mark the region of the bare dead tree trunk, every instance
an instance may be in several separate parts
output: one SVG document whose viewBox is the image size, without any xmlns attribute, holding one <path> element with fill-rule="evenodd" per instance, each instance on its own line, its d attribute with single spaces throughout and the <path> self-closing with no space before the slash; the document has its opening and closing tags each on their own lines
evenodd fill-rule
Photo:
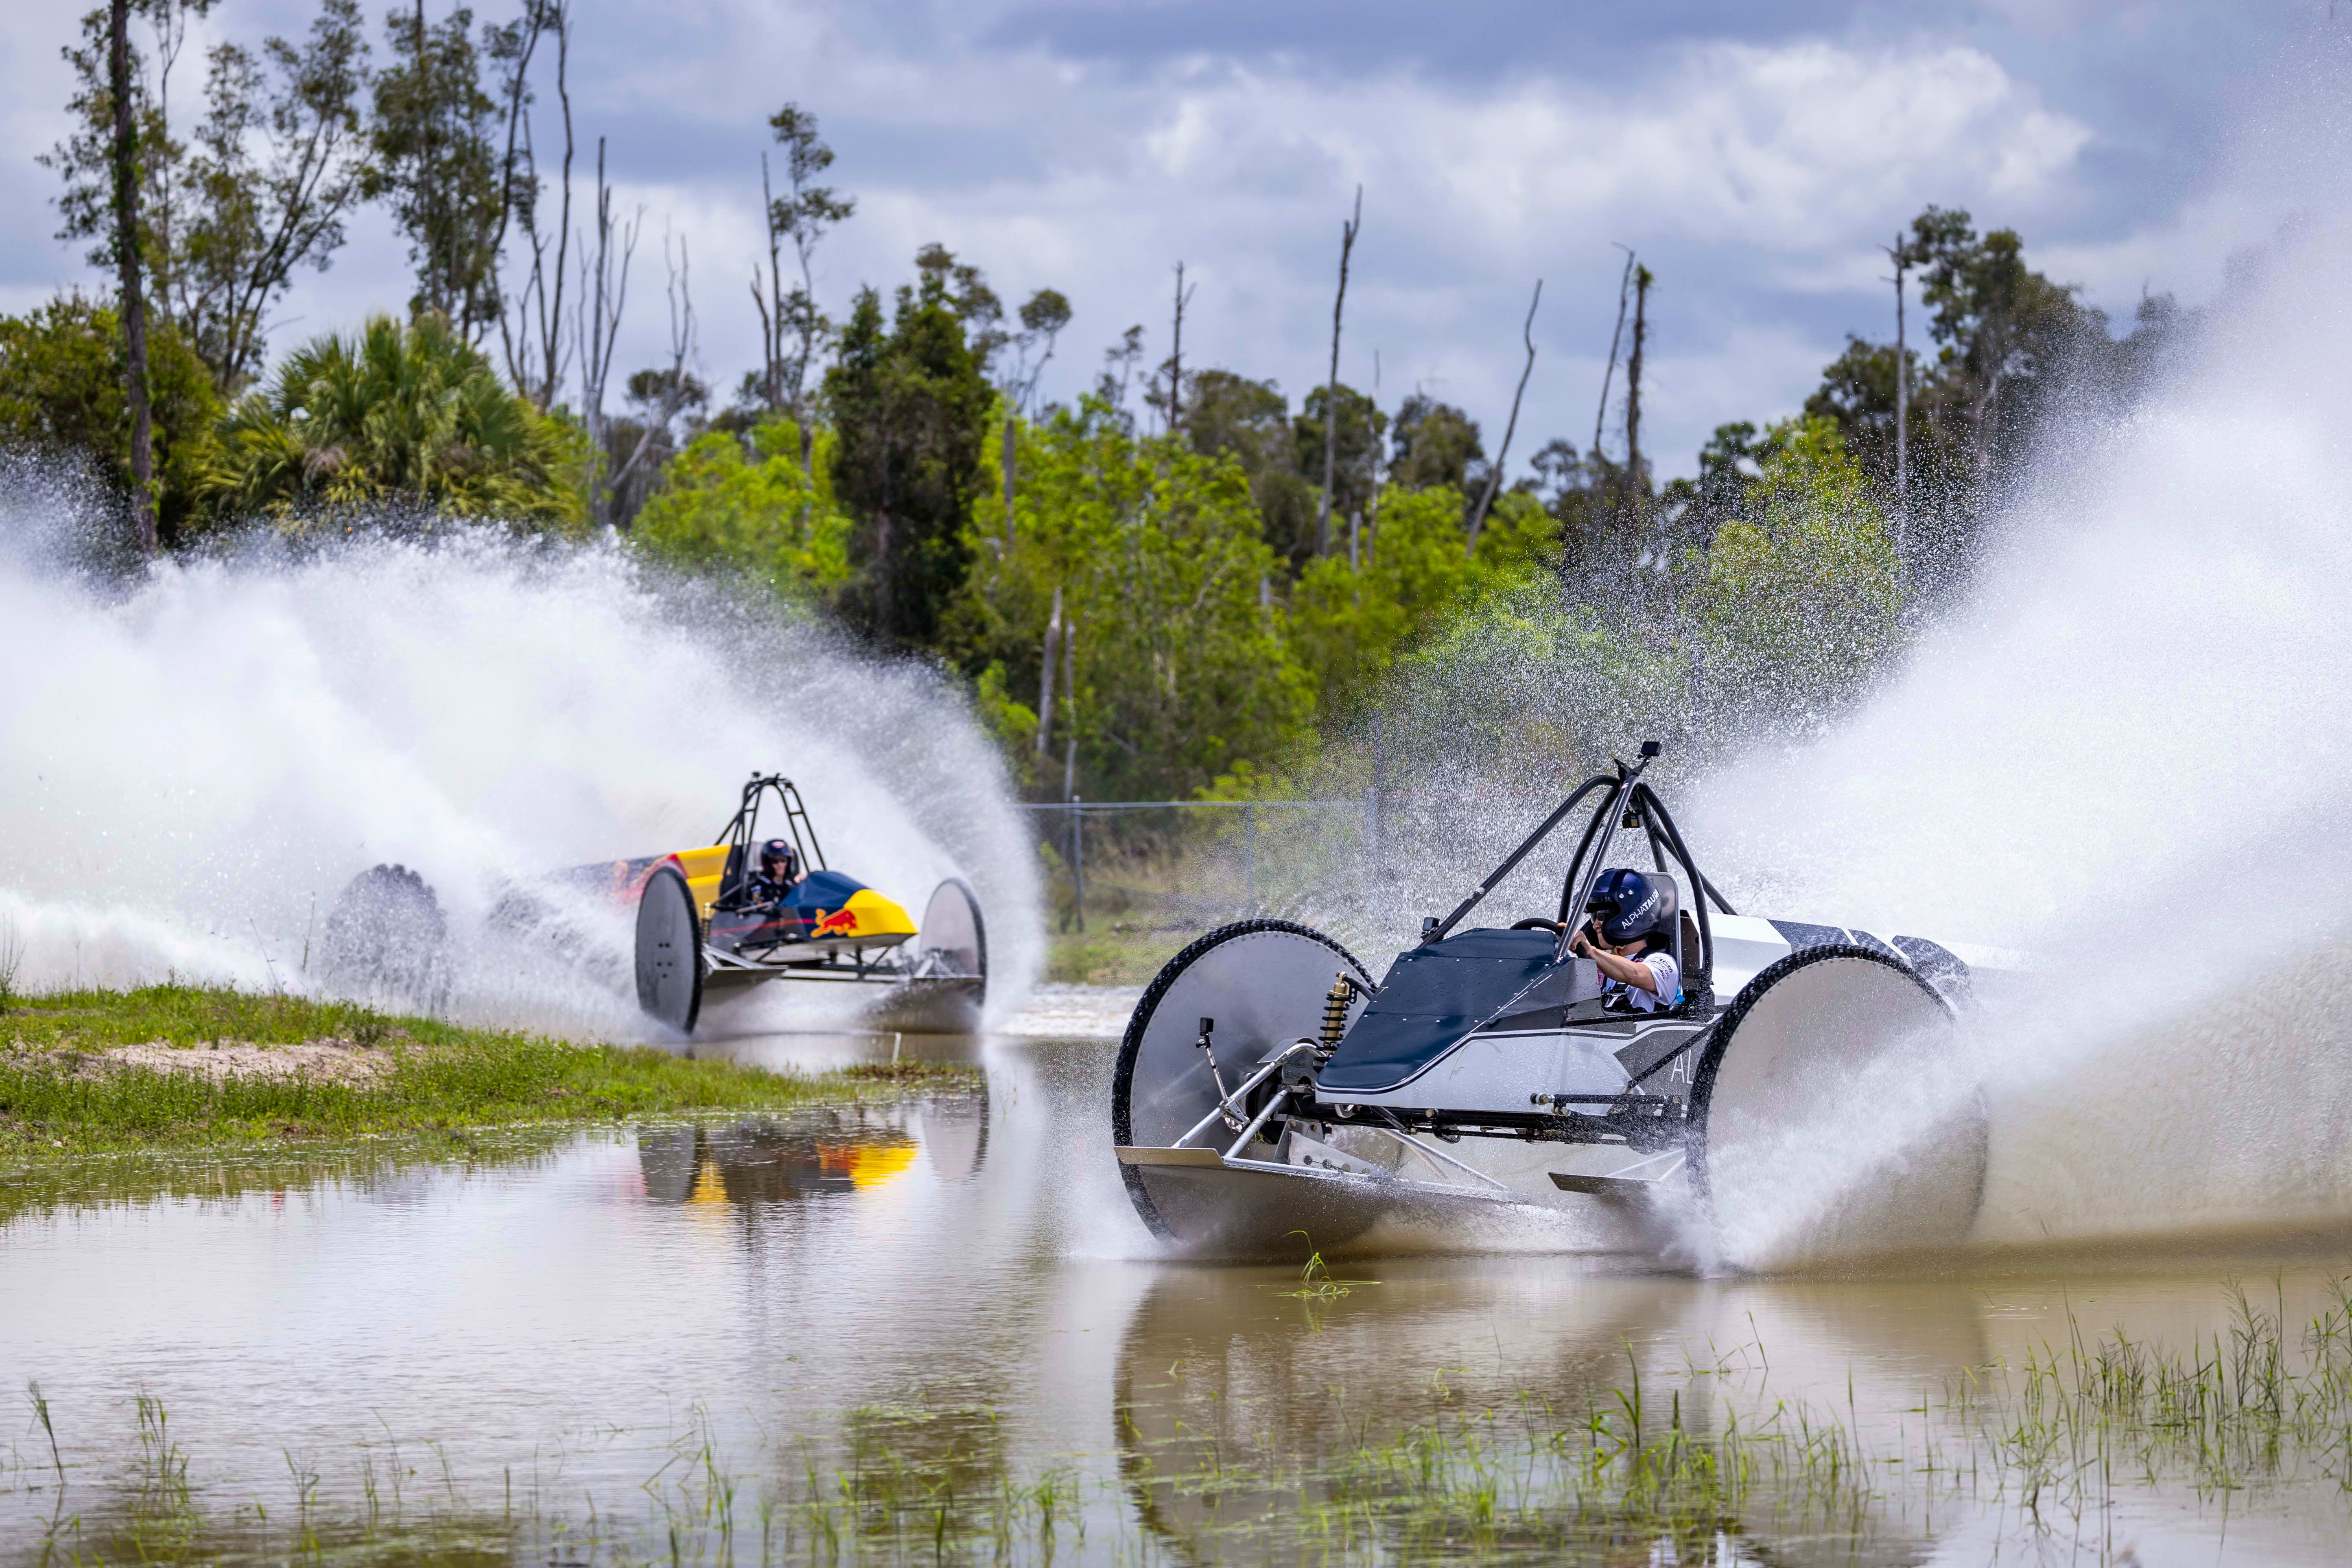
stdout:
<svg viewBox="0 0 2352 1568">
<path fill-rule="evenodd" d="M 1175 266 L 1175 281 L 1167 415 L 1167 432 L 1172 437 L 1181 428 L 1182 383 L 1181 362 L 1181 335 L 1183 317 L 1191 291 L 1184 285 L 1185 264 L 1181 260 Z"/>
<path fill-rule="evenodd" d="M 781 411 L 783 402 L 782 338 L 785 331 L 784 308 L 781 284 L 781 248 L 768 156 L 764 151 L 761 155 L 763 216 L 768 247 L 769 270 L 766 291 L 763 295 L 756 262 L 751 289 L 761 323 L 762 353 L 761 400 L 770 413 Z"/>
<path fill-rule="evenodd" d="M 612 486 L 615 491 L 639 467 L 646 456 L 657 433 L 666 431 L 685 402 L 688 367 L 696 348 L 697 324 L 690 297 L 690 265 L 686 239 L 679 236 L 676 262 L 670 262 L 669 237 L 665 235 L 665 258 L 668 272 L 667 295 L 670 319 L 671 357 L 664 389 L 629 458 L 613 476 Z"/>
<path fill-rule="evenodd" d="M 148 390 L 148 350 L 142 282 L 137 178 L 139 150 L 133 110 L 127 32 L 129 0 L 110 0 L 109 44 L 109 78 L 112 113 L 114 240 L 121 298 L 120 308 L 126 343 L 126 395 L 131 426 L 130 456 L 132 516 L 137 545 L 143 557 L 153 558 L 160 549 L 153 474 L 152 416 Z"/>
<path fill-rule="evenodd" d="M 1589 455 L 1596 466 L 1601 452 L 1606 412 L 1609 403 L 1615 365 L 1618 360 L 1636 258 L 1632 250 L 1620 245 L 1619 248 L 1625 249 L 1627 258 L 1621 279 L 1620 303 L 1596 418 L 1595 430 Z"/>
<path fill-rule="evenodd" d="M 587 241 L 583 240 L 580 321 L 576 329 L 583 378 L 582 419 L 590 440 L 592 470 L 587 486 L 592 522 L 604 521 L 605 499 L 609 482 L 601 470 L 606 458 L 604 403 L 624 310 L 630 263 L 638 235 L 639 216 L 616 227 L 612 210 L 612 193 L 605 176 L 605 141 L 599 137 L 597 163 L 596 237 L 592 265 Z"/>
<path fill-rule="evenodd" d="M 576 142 L 568 87 L 568 49 L 572 23 L 570 0 L 540 0 L 528 13 L 534 25 L 509 83 L 509 124 L 506 165 L 509 191 L 502 196 L 498 245 L 502 247 L 517 166 L 516 142 L 520 137 L 522 165 L 529 169 L 532 190 L 523 210 L 525 238 L 530 249 L 530 269 L 513 311 L 500 311 L 499 325 L 510 374 L 519 392 L 543 412 L 554 403 L 568 370 L 572 350 L 564 308 L 572 224 L 572 177 Z M 548 265 L 546 236 L 539 222 L 535 137 L 526 105 L 528 71 L 541 32 L 552 32 L 556 41 L 556 81 L 563 133 L 560 205 L 552 268 Z"/>
<path fill-rule="evenodd" d="M 1038 710 L 1038 727 L 1035 738 L 1035 756 L 1041 763 L 1048 757 L 1056 661 L 1063 631 L 1063 589 L 1058 584 L 1055 589 L 1048 626 L 1045 636 Z"/>
<path fill-rule="evenodd" d="M 1541 279 L 1537 281 L 1523 327 L 1526 358 L 1515 395 L 1506 432 L 1472 517 L 1467 534 L 1467 552 L 1473 556 L 1484 521 L 1498 490 L 1524 394 L 1537 354 L 1531 333 L 1533 317 L 1540 301 Z"/>
<path fill-rule="evenodd" d="M 1336 437 L 1339 414 L 1337 395 L 1344 299 L 1351 252 L 1360 226 L 1361 185 L 1358 185 L 1352 216 L 1343 226 L 1343 241 L 1334 309 L 1334 323 L 1329 373 L 1327 386 L 1325 459 L 1322 493 L 1318 507 L 1318 555 L 1330 552 L 1330 516 L 1336 473 Z"/>
<path fill-rule="evenodd" d="M 1636 265 L 1634 271 L 1634 321 L 1633 342 L 1628 360 L 1629 385 L 1627 406 L 1628 464 L 1626 479 L 1629 500 L 1637 522 L 1646 507 L 1639 441 L 1641 376 L 1646 340 L 1646 295 L 1654 278 L 1645 267 Z"/>
</svg>

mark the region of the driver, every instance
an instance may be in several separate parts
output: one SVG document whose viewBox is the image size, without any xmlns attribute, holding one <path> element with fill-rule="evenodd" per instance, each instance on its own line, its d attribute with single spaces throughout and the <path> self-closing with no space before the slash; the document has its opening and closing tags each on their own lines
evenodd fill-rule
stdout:
<svg viewBox="0 0 2352 1568">
<path fill-rule="evenodd" d="M 772 903 L 785 900 L 802 879 L 798 851 L 793 844 L 781 838 L 772 838 L 761 844 L 757 856 L 758 871 L 751 879 L 751 892 L 755 902 Z"/>
<path fill-rule="evenodd" d="M 1665 933 L 1667 916 L 1664 898 L 1651 879 L 1627 868 L 1602 870 L 1587 905 L 1591 919 L 1570 938 L 1570 952 L 1593 958 L 1602 976 L 1604 997 L 1637 1012 L 1652 1012 L 1677 1005 L 1682 1000 L 1680 973 Z"/>
</svg>

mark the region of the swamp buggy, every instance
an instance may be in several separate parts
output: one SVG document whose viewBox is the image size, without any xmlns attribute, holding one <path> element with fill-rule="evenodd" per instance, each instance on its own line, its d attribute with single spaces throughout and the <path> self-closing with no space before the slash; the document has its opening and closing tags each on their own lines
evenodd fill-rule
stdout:
<svg viewBox="0 0 2352 1568">
<path fill-rule="evenodd" d="M 2011 956 L 1980 952 L 1977 965 L 1928 940 L 1738 915 L 1706 877 L 1644 773 L 1660 748 L 1645 742 L 1638 762 L 1585 781 L 1443 920 L 1433 916 L 1378 982 L 1338 941 L 1301 924 L 1254 919 L 1208 932 L 1171 961 L 1147 989 L 1127 1026 L 1114 1076 L 1110 1121 L 1119 1170 L 1137 1212 L 1153 1231 L 1192 1250 L 1259 1257 L 1343 1244 L 1388 1220 L 1456 1236 L 1486 1218 L 1532 1209 L 1698 1214 L 1732 1253 L 1835 1255 L 1950 1244 L 1969 1231 L 1979 1203 L 1988 1137 L 1981 1100 L 1955 1063 L 1956 1026 L 1979 967 L 2013 967 Z M 1592 960 L 1570 950 L 1621 832 L 1648 851 L 1666 909 L 1661 934 L 1682 975 L 1681 999 L 1655 1012 L 1622 1011 Z M 1464 928 L 1465 918 L 1581 806 L 1591 810 L 1550 911 L 1500 928 Z"/>
<path fill-rule="evenodd" d="M 706 998 L 730 995 L 771 980 L 791 980 L 874 988 L 876 1012 L 892 1027 L 959 1031 L 977 1027 L 986 994 L 988 958 L 985 928 L 977 897 L 961 879 L 947 878 L 932 891 L 919 926 L 898 903 L 844 872 L 830 868 L 796 785 L 781 774 L 755 774 L 743 785 L 737 811 L 710 845 L 572 868 L 545 879 L 546 887 L 509 889 L 490 915 L 492 926 L 561 948 L 587 947 L 550 893 L 588 894 L 633 914 L 632 963 L 637 1002 L 646 1015 L 682 1037 L 695 1031 Z M 435 894 L 418 874 L 401 866 L 379 865 L 353 879 L 327 923 L 322 956 L 329 973 L 367 991 L 398 995 L 435 1009 L 446 1002 L 448 963 L 446 926 Z M 782 892 L 757 883 L 752 873 L 762 804 L 772 799 L 807 872 Z"/>
</svg>

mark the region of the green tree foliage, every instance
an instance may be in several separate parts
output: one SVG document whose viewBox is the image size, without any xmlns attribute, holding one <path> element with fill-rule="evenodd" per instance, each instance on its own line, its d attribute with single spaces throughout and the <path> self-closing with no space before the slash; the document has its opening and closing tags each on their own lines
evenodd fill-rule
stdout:
<svg viewBox="0 0 2352 1568">
<path fill-rule="evenodd" d="M 225 395 L 237 391 L 260 372 L 266 317 L 301 265 L 324 270 L 344 241 L 344 220 L 359 198 L 362 174 L 360 107 L 367 79 L 367 50 L 356 0 L 322 0 L 309 39 L 301 47 L 274 36 L 256 53 L 229 42 L 209 53 L 205 116 L 197 127 L 185 178 L 193 204 L 177 237 L 181 252 L 170 272 L 176 283 L 165 303 L 198 348 Z"/>
<path fill-rule="evenodd" d="M 1704 658 L 1702 679 L 1710 723 L 1759 726 L 1781 733 L 1816 730 L 1861 689 L 1875 666 L 1898 645 L 1901 602 L 1896 563 L 1885 520 L 1871 488 L 1831 420 L 1809 416 L 1774 426 L 1760 445 L 1759 472 L 1738 500 L 1738 515 L 1721 522 L 1702 559 L 1685 563 L 1693 577 L 1689 607 Z"/>
<path fill-rule="evenodd" d="M 1532 497 L 1517 492 L 1499 498 L 1473 556 L 1464 548 L 1464 497 L 1451 486 L 1414 491 L 1393 487 L 1381 497 L 1377 529 L 1361 542 L 1357 564 L 1339 553 L 1310 560 L 1300 575 L 1288 605 L 1292 649 L 1315 680 L 1320 718 L 1328 729 L 1351 721 L 1404 654 L 1486 592 L 1501 584 L 1550 580 L 1557 562 L 1558 524 Z"/>
<path fill-rule="evenodd" d="M 1285 646 L 1279 609 L 1261 602 L 1260 588 L 1275 567 L 1242 468 L 1229 458 L 1202 456 L 1177 439 L 1138 439 L 1108 404 L 1092 396 L 1023 430 L 1017 458 L 1022 476 L 1012 548 L 982 554 L 956 613 L 953 647 L 966 667 L 979 671 L 984 708 L 1005 741 L 1017 746 L 1035 736 L 1044 648 L 1055 589 L 1060 588 L 1076 690 L 1057 678 L 1053 711 L 1046 716 L 1049 765 L 1033 783 L 1058 792 L 1064 742 L 1075 721 L 1081 794 L 1108 797 L 1191 796 L 1245 763 L 1276 762 L 1302 740 L 1312 708 L 1311 679 Z M 982 506 L 977 531 L 1002 538 L 1001 500 Z M 1024 747 L 1017 758 L 1034 768 L 1034 747 Z"/>
<path fill-rule="evenodd" d="M 0 316 L 0 444 L 77 457 L 121 492 L 130 487 L 130 423 L 126 394 L 126 349 L 121 323 L 110 306 L 68 294 L 19 317 Z M 206 368 L 172 326 L 157 321 L 149 334 L 149 378 L 163 541 L 183 542 L 202 527 L 201 482 L 212 461 L 212 426 L 221 409 Z"/>
<path fill-rule="evenodd" d="M 1246 477 L 1270 547 L 1285 558 L 1313 550 L 1318 474 L 1311 480 L 1306 473 L 1286 397 L 1273 381 L 1253 381 L 1228 370 L 1210 369 L 1190 374 L 1181 432 L 1196 452 L 1208 457 L 1231 457 Z"/>
<path fill-rule="evenodd" d="M 375 77 L 370 141 L 373 156 L 361 187 L 368 199 L 385 201 L 397 229 L 407 238 L 416 279 L 411 313 L 437 312 L 452 322 L 460 337 L 471 343 L 501 311 L 497 258 L 509 194 L 493 133 L 498 106 L 482 89 L 480 57 L 472 36 L 473 12 L 458 6 L 437 26 L 428 25 L 421 2 L 413 13 L 394 11 L 387 18 L 387 52 L 394 62 Z"/>
<path fill-rule="evenodd" d="M 308 39 L 299 45 L 272 36 L 257 51 L 226 40 L 207 51 L 202 114 L 187 134 L 177 132 L 167 116 L 168 85 L 190 16 L 209 10 L 208 0 L 149 0 L 136 8 L 152 21 L 161 47 L 153 82 L 133 51 L 140 144 L 141 253 L 154 289 L 153 306 L 198 353 L 225 396 L 239 389 L 259 371 L 267 315 L 302 266 L 324 269 L 344 240 L 344 222 L 360 196 L 363 144 L 359 114 L 368 81 L 367 51 L 356 0 L 321 0 Z M 64 52 L 78 86 L 68 106 L 75 130 L 40 161 L 61 175 L 59 238 L 97 240 L 91 262 L 111 269 L 110 97 L 107 84 L 105 12 L 85 18 L 81 44 Z"/>
<path fill-rule="evenodd" d="M 1339 405 L 1331 512 L 1332 536 L 1336 546 L 1344 546 L 1350 515 L 1361 518 L 1367 513 L 1380 481 L 1381 452 L 1390 420 L 1367 395 L 1341 383 L 1337 388 Z M 1293 444 L 1300 477 L 1307 481 L 1311 494 L 1320 495 L 1329 385 L 1318 385 L 1307 393 L 1295 425 Z M 1297 564 L 1303 564 L 1315 551 L 1314 519 L 1310 513 L 1306 535 L 1275 542 Z"/>
<path fill-rule="evenodd" d="M 918 285 L 898 289 L 894 319 L 886 328 L 880 297 L 869 288 L 856 295 L 824 391 L 839 442 L 831 472 L 835 493 L 856 523 L 850 553 L 857 574 L 842 599 L 851 618 L 880 641 L 899 646 L 932 646 L 940 640 L 945 612 L 970 572 L 974 546 L 969 524 L 973 500 L 982 487 L 982 441 L 994 400 L 981 357 L 968 342 L 952 268 L 925 267 Z"/>
<path fill-rule="evenodd" d="M 425 508 L 455 515 L 556 528 L 585 527 L 584 499 L 569 478 L 583 469 L 587 456 L 577 430 L 539 412 L 507 388 L 485 357 L 439 316 L 428 315 L 405 324 L 386 316 L 373 317 L 356 335 L 328 334 L 289 353 L 265 388 L 242 398 L 221 427 L 220 449 L 205 487 L 222 511 L 267 512 L 289 520 L 383 506 Z"/>
<path fill-rule="evenodd" d="M 790 602 L 816 603 L 838 593 L 850 580 L 849 543 L 853 523 L 834 500 L 829 473 L 837 438 L 827 430 L 814 439 L 813 470 L 801 466 L 802 433 L 789 418 L 762 421 L 745 435 L 712 431 L 695 439 L 664 468 L 662 484 L 638 514 L 630 536 L 640 548 L 660 560 L 692 570 L 716 570 L 751 578 Z"/>
<path fill-rule="evenodd" d="M 1415 392 L 1400 407 L 1393 428 L 1391 478 L 1398 484 L 1415 490 L 1446 487 L 1470 495 L 1474 477 L 1484 480 L 1485 458 L 1479 426 L 1461 410 Z"/>
</svg>

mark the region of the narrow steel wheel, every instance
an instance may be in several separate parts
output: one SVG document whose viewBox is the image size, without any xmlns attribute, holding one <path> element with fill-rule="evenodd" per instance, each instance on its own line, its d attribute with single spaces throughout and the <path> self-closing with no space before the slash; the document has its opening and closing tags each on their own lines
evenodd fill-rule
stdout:
<svg viewBox="0 0 2352 1568">
<path fill-rule="evenodd" d="M 1745 987 L 1713 1032 L 1696 1074 L 1690 1164 L 1725 1261 L 1763 1267 L 1958 1244 L 1973 1226 L 1983 1187 L 1989 1135 L 1982 1099 L 1957 1057 L 1958 1023 L 1949 1005 L 1911 970 L 1882 953 L 1854 946 L 1824 946 L 1800 951 L 1767 968 Z"/>
<path fill-rule="evenodd" d="M 1202 1017 L 1214 1019 L 1212 1036 L 1217 1068 L 1229 1089 L 1242 1082 L 1271 1052 L 1318 1033 L 1324 1000 L 1338 974 L 1343 972 L 1369 991 L 1371 977 L 1341 943 L 1306 926 L 1275 919 L 1228 924 L 1196 940 L 1161 969 L 1141 998 L 1123 1038 L 1112 1087 L 1112 1129 L 1116 1146 L 1170 1146 L 1215 1107 L 1219 1096 L 1207 1061 L 1196 1045 Z M 1156 1235 L 1187 1240 L 1200 1226 L 1162 1213 L 1135 1166 L 1121 1164 L 1122 1176 L 1139 1214 Z"/>
<path fill-rule="evenodd" d="M 680 1036 L 690 1035 L 697 1022 L 703 994 L 703 968 L 699 924 L 688 882 L 673 866 L 658 867 L 648 879 L 640 896 L 635 930 L 635 976 L 640 1007 L 648 1016 Z"/>
</svg>

